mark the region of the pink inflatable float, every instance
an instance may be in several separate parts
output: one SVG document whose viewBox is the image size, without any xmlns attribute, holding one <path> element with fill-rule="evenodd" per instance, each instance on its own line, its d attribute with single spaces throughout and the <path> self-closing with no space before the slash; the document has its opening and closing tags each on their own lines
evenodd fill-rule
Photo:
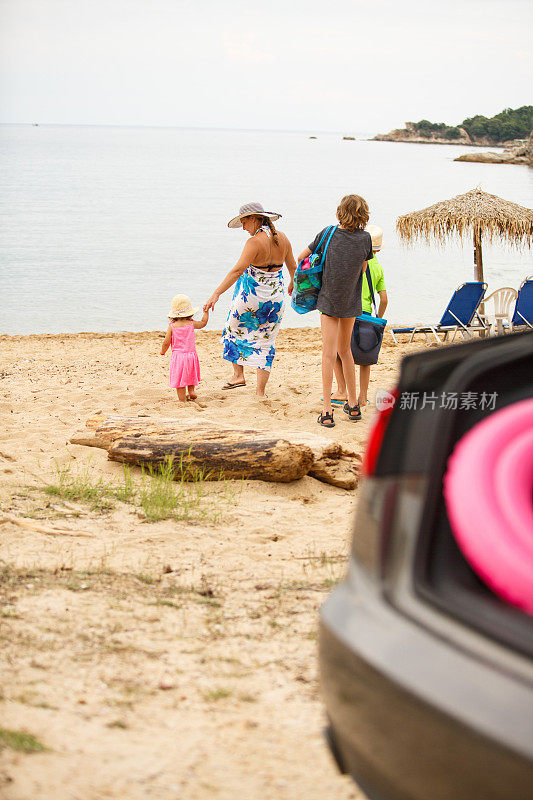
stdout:
<svg viewBox="0 0 533 800">
<path fill-rule="evenodd" d="M 507 602 L 533 614 L 533 398 L 510 405 L 496 412 L 479 423 L 460 439 L 449 459 L 444 482 L 444 494 L 448 515 L 453 533 L 462 551 L 472 567 L 493 591 Z"/>
</svg>

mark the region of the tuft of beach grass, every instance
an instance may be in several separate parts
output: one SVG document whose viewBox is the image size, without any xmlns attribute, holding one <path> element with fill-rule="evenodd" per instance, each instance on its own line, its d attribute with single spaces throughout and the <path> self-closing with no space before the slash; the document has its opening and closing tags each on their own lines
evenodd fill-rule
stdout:
<svg viewBox="0 0 533 800">
<path fill-rule="evenodd" d="M 65 500 L 88 504 L 93 511 L 107 512 L 113 509 L 116 501 L 131 505 L 141 509 L 147 522 L 154 522 L 170 519 L 193 522 L 205 521 L 217 524 L 221 518 L 223 505 L 230 505 L 233 499 L 233 491 L 226 486 L 227 482 L 220 478 L 218 482 L 222 489 L 216 492 L 206 492 L 205 483 L 210 477 L 201 470 L 188 471 L 182 460 L 175 462 L 170 458 L 157 466 L 150 465 L 142 470 L 140 485 L 136 485 L 130 466 L 123 465 L 122 482 L 106 482 L 101 478 L 94 478 L 88 466 L 79 472 L 70 464 L 62 465 L 56 464 L 55 479 L 44 487 L 45 493 Z"/>
<path fill-rule="evenodd" d="M 0 728 L 0 749 L 5 748 L 9 748 L 17 752 L 28 753 L 42 752 L 48 749 L 33 735 L 24 731 Z"/>
</svg>

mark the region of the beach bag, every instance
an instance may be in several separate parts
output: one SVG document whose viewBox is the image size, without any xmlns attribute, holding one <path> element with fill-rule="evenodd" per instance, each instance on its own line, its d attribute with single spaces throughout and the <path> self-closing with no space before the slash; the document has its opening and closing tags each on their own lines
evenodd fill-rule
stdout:
<svg viewBox="0 0 533 800">
<path fill-rule="evenodd" d="M 376 316 L 364 312 L 359 316 L 355 318 L 351 341 L 351 348 L 354 360 L 357 365 L 368 366 L 373 365 L 377 363 L 387 320 L 378 317 L 376 304 L 371 275 L 369 266 L 364 274 L 366 274 L 374 309 Z"/>
<path fill-rule="evenodd" d="M 297 313 L 302 314 L 316 309 L 318 297 L 322 283 L 322 274 L 325 257 L 329 244 L 337 226 L 329 226 L 325 231 L 319 243 L 316 251 L 299 263 L 293 279 L 294 285 L 291 300 L 291 305 Z"/>
</svg>

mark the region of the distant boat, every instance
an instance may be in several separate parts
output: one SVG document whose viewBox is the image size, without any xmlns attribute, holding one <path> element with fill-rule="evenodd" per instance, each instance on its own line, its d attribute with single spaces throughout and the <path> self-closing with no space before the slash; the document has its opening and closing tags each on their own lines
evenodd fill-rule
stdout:
<svg viewBox="0 0 533 800">
<path fill-rule="evenodd" d="M 40 124 L 35 122 L 31 124 L 33 125 L 31 126 L 34 126 L 38 127 L 39 125 Z"/>
</svg>

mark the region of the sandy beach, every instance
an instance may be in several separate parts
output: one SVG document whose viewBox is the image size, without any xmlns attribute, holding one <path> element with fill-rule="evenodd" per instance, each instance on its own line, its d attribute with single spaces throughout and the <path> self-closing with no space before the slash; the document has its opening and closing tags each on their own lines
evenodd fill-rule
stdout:
<svg viewBox="0 0 533 800">
<path fill-rule="evenodd" d="M 225 392 L 220 388 L 232 371 L 222 360 L 217 332 L 198 332 L 197 344 L 203 376 L 197 403 L 179 404 L 168 386 L 168 357 L 159 356 L 162 336 L 159 332 L 14 336 L 0 336 L 1 592 L 1 728 L 22 733 L 18 748 L 0 746 L 0 796 L 5 800 L 187 799 L 306 800 L 364 798 L 350 780 L 339 775 L 322 739 L 325 717 L 318 690 L 316 647 L 318 607 L 345 569 L 357 492 L 329 486 L 309 476 L 289 484 L 254 481 L 212 482 L 185 489 L 186 517 L 149 522 L 139 500 L 143 487 L 141 470 L 132 468 L 128 498 L 122 465 L 107 460 L 105 450 L 69 444 L 69 439 L 95 411 L 210 420 L 273 430 L 288 427 L 327 436 L 362 454 L 374 411 L 367 406 L 359 423 L 350 423 L 339 408 L 333 431 L 316 425 L 320 405 L 320 335 L 318 329 L 283 329 L 278 338 L 276 356 L 265 403 L 255 399 L 255 376 L 248 375 L 248 387 Z M 396 348 L 389 339 L 371 376 L 370 395 L 394 385 L 402 355 L 428 346 L 425 341 Z M 101 487 L 88 501 L 63 497 L 58 489 L 74 482 Z"/>
</svg>

